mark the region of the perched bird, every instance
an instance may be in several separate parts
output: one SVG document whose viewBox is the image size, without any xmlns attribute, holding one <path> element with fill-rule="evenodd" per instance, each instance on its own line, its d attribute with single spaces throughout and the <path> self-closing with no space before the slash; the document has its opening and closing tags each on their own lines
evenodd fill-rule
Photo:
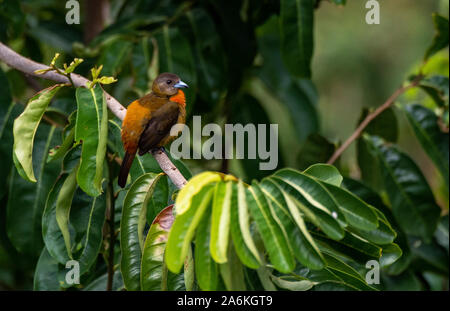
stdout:
<svg viewBox="0 0 450 311">
<path fill-rule="evenodd" d="M 125 187 L 130 168 L 137 152 L 142 155 L 156 148 L 162 147 L 175 139 L 175 136 L 170 136 L 170 131 L 173 125 L 180 123 L 184 124 L 186 116 L 185 101 L 185 96 L 181 88 L 186 88 L 189 86 L 176 75 L 171 73 L 161 73 L 154 81 L 152 87 L 152 92 L 133 102 L 128 106 L 126 114 L 122 124 L 121 136 L 124 148 L 126 152 L 121 165 L 118 181 L 120 187 Z"/>
</svg>

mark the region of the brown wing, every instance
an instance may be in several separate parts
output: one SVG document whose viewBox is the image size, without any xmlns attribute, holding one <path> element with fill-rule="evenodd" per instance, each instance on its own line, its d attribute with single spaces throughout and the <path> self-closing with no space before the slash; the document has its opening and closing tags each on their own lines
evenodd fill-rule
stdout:
<svg viewBox="0 0 450 311">
<path fill-rule="evenodd" d="M 152 113 L 152 116 L 146 127 L 140 137 L 138 145 L 139 149 L 139 155 L 142 155 L 148 152 L 152 149 L 158 147 L 158 144 L 169 134 L 171 129 L 177 122 L 179 112 L 179 108 L 177 103 L 172 102 L 168 102 Z"/>
</svg>

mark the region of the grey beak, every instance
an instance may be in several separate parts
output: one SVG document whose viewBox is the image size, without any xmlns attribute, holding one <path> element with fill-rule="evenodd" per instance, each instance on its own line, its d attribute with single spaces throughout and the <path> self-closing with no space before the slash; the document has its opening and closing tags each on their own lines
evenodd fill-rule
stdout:
<svg viewBox="0 0 450 311">
<path fill-rule="evenodd" d="M 173 86 L 176 88 L 189 88 L 189 86 L 187 84 L 180 80 L 180 81 Z"/>
</svg>

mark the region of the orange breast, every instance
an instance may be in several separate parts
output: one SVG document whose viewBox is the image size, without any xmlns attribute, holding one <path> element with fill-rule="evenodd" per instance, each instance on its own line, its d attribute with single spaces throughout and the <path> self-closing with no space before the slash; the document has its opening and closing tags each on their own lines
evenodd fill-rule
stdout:
<svg viewBox="0 0 450 311">
<path fill-rule="evenodd" d="M 177 94 L 173 96 L 170 97 L 170 101 L 175 102 L 179 104 L 184 107 L 185 107 L 186 103 L 185 96 L 184 92 L 181 90 L 179 90 Z"/>
<path fill-rule="evenodd" d="M 139 139 L 144 129 L 150 118 L 151 110 L 149 105 L 142 105 L 137 99 L 128 106 L 126 115 L 123 121 L 121 135 L 124 148 L 127 152 L 132 153 L 136 152 L 138 145 Z"/>
</svg>

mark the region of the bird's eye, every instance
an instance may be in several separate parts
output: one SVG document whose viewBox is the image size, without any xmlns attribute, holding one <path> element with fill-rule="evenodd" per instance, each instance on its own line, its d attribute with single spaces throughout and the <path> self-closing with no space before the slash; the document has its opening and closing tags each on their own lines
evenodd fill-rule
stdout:
<svg viewBox="0 0 450 311">
<path fill-rule="evenodd" d="M 172 85 L 172 80 L 167 80 L 167 82 L 166 83 L 170 85 L 171 83 Z"/>
</svg>

